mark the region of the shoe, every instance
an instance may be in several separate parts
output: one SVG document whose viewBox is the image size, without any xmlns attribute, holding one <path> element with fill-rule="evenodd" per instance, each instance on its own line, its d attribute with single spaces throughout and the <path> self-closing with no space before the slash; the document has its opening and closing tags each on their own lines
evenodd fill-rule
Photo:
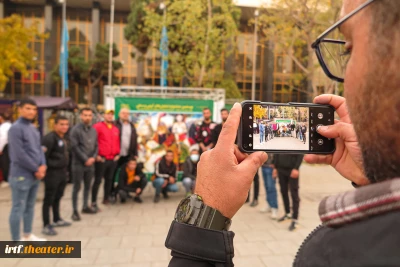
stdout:
<svg viewBox="0 0 400 267">
<path fill-rule="evenodd" d="M 91 209 L 96 213 L 101 211 L 98 207 L 96 203 L 93 203 Z"/>
<path fill-rule="evenodd" d="M 2 182 L 1 183 L 0 187 L 3 188 L 8 188 L 9 187 L 9 183 L 4 181 Z"/>
<path fill-rule="evenodd" d="M 289 227 L 289 231 L 293 231 L 297 229 L 297 221 L 293 220 Z"/>
<path fill-rule="evenodd" d="M 110 204 L 109 200 L 103 200 L 102 204 L 105 205 L 106 205 Z"/>
<path fill-rule="evenodd" d="M 160 200 L 160 195 L 156 195 L 154 199 L 154 203 L 158 203 Z"/>
<path fill-rule="evenodd" d="M 52 226 L 53 225 L 47 225 L 43 228 L 42 233 L 42 234 L 50 236 L 54 236 L 58 234 L 57 233 Z"/>
<path fill-rule="evenodd" d="M 267 205 L 267 206 L 259 210 L 261 213 L 267 213 L 271 212 L 271 208 Z"/>
<path fill-rule="evenodd" d="M 96 214 L 96 211 L 89 207 L 84 208 L 82 209 L 82 213 L 89 214 Z"/>
<path fill-rule="evenodd" d="M 71 218 L 73 221 L 80 221 L 81 220 L 80 216 L 78 212 L 74 212 Z"/>
<path fill-rule="evenodd" d="M 271 211 L 271 219 L 276 220 L 277 219 L 278 211 L 276 208 L 272 208 Z"/>
<path fill-rule="evenodd" d="M 46 241 L 48 240 L 44 238 L 40 238 L 34 235 L 35 234 L 30 234 L 30 236 L 28 237 L 24 237 L 20 240 L 23 241 Z"/>
<path fill-rule="evenodd" d="M 137 197 L 134 197 L 133 201 L 137 203 L 143 203 L 143 201 L 139 196 L 135 196 Z"/>
<path fill-rule="evenodd" d="M 278 218 L 278 222 L 282 222 L 288 219 L 291 219 L 291 215 L 289 214 L 287 214 L 285 215 L 279 219 Z"/>
<path fill-rule="evenodd" d="M 165 199 L 169 199 L 169 197 L 167 193 L 168 192 L 162 192 L 164 200 Z"/>
<path fill-rule="evenodd" d="M 250 203 L 250 207 L 254 207 L 258 205 L 258 200 L 253 200 L 251 204 Z"/>
<path fill-rule="evenodd" d="M 59 220 L 58 221 L 53 223 L 52 226 L 55 227 L 64 227 L 71 226 L 71 223 L 63 220 L 61 219 Z"/>
</svg>

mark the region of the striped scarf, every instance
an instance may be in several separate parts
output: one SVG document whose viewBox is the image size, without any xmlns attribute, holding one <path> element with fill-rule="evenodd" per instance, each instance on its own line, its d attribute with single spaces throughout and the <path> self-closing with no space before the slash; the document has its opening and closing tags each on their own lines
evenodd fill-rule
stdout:
<svg viewBox="0 0 400 267">
<path fill-rule="evenodd" d="M 319 215 L 324 226 L 337 227 L 356 221 L 367 219 L 369 217 L 375 216 L 400 209 L 400 178 L 397 178 L 374 184 L 361 187 L 356 190 L 324 198 L 319 205 Z"/>
</svg>

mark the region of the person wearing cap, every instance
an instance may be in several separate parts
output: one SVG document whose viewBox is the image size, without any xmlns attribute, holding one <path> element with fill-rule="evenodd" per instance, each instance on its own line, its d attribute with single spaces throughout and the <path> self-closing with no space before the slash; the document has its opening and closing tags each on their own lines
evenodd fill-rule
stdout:
<svg viewBox="0 0 400 267">
<path fill-rule="evenodd" d="M 109 204 L 109 197 L 111 192 L 114 174 L 117 163 L 120 157 L 120 130 L 113 124 L 114 114 L 114 110 L 106 110 L 104 116 L 104 121 L 96 123 L 93 127 L 97 132 L 99 152 L 96 158 L 95 169 L 95 180 L 92 189 L 92 209 L 98 211 L 97 196 L 100 184 L 103 177 L 104 177 L 104 191 L 103 204 Z"/>
<path fill-rule="evenodd" d="M 197 164 L 200 158 L 200 155 L 199 150 L 197 145 L 191 147 L 190 152 L 190 156 L 188 156 L 183 165 L 183 177 L 184 177 L 182 181 L 184 188 L 185 186 L 186 194 L 189 195 L 194 191 L 197 173 Z"/>
</svg>

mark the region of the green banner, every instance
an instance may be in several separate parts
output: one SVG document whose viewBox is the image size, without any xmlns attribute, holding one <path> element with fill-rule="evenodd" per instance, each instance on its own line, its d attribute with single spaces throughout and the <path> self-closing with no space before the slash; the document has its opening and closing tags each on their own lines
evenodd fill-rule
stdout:
<svg viewBox="0 0 400 267">
<path fill-rule="evenodd" d="M 115 99 L 115 106 L 116 114 L 118 114 L 121 108 L 127 108 L 133 112 L 163 112 L 175 114 L 185 114 L 202 113 L 204 108 L 209 108 L 213 112 L 213 100 L 205 100 L 183 99 L 173 99 L 151 98 L 127 98 L 119 97 Z"/>
</svg>

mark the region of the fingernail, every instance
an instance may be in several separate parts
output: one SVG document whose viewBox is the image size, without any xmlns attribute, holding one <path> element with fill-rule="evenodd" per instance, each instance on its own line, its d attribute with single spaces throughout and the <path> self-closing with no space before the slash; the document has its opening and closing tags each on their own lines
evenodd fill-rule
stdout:
<svg viewBox="0 0 400 267">
<path fill-rule="evenodd" d="M 239 105 L 241 104 L 237 102 L 232 106 L 235 107 Z"/>
<path fill-rule="evenodd" d="M 321 132 L 326 131 L 328 130 L 328 126 L 318 126 L 317 128 L 317 132 Z"/>
</svg>

